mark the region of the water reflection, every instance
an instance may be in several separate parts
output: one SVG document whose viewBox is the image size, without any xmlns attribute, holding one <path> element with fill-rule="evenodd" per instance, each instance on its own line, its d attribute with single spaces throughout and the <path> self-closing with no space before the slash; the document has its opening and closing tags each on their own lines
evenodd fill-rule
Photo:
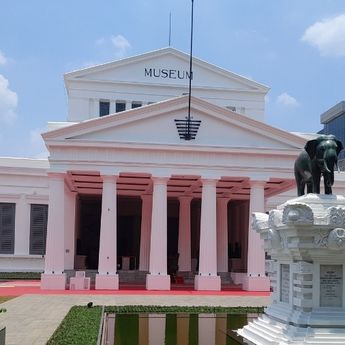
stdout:
<svg viewBox="0 0 345 345">
<path fill-rule="evenodd" d="M 102 344 L 115 345 L 237 345 L 242 343 L 235 335 L 232 331 L 242 327 L 248 323 L 248 319 L 259 316 L 255 314 L 193 314 L 179 313 L 177 314 L 111 314 L 107 315 L 105 327 L 105 332 Z"/>
</svg>

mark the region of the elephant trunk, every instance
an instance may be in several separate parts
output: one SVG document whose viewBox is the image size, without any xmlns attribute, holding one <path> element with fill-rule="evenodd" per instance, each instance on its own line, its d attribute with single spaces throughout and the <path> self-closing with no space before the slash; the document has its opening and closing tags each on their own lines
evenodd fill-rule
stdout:
<svg viewBox="0 0 345 345">
<path fill-rule="evenodd" d="M 333 185 L 334 181 L 334 168 L 337 164 L 337 158 L 336 154 L 332 155 L 331 155 L 325 158 L 324 163 L 324 175 L 325 181 L 327 186 L 331 187 Z"/>
<path fill-rule="evenodd" d="M 329 161 L 327 161 L 325 160 L 327 159 L 323 160 L 323 168 L 322 170 L 327 173 L 332 173 L 330 172 L 334 169 L 333 168 L 329 168 L 328 165 L 329 165 Z"/>
</svg>

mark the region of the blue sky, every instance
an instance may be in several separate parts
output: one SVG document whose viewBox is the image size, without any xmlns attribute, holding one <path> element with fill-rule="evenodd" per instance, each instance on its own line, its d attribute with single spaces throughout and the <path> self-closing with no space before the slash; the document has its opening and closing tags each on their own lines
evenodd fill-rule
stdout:
<svg viewBox="0 0 345 345">
<path fill-rule="evenodd" d="M 40 133 L 45 130 L 48 121 L 64 121 L 67 116 L 67 100 L 63 82 L 63 73 L 90 65 L 115 60 L 168 46 L 169 13 L 172 12 L 172 46 L 188 53 L 191 0 L 101 0 L 97 1 L 87 0 L 1 0 L 0 15 L 0 156 L 41 157 L 45 155 Z M 319 115 L 338 102 L 345 99 L 345 0 L 194 0 L 194 55 L 206 61 L 264 84 L 271 88 L 266 105 L 266 123 L 288 131 L 315 132 L 322 128 Z"/>
</svg>

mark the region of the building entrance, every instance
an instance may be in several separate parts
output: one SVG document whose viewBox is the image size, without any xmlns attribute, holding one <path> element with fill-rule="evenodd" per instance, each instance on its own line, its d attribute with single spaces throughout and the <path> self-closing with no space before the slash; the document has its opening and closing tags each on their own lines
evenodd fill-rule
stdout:
<svg viewBox="0 0 345 345">
<path fill-rule="evenodd" d="M 76 250 L 75 269 L 84 269 L 97 270 L 98 268 L 99 245 L 100 231 L 101 207 L 101 197 L 81 196 L 79 199 L 79 226 L 77 226 L 76 245 Z"/>
</svg>

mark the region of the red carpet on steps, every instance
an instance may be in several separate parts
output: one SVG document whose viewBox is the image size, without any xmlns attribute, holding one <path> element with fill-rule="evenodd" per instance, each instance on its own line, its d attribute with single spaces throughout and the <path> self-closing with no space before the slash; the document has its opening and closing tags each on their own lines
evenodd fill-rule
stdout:
<svg viewBox="0 0 345 345">
<path fill-rule="evenodd" d="M 57 294 L 61 295 L 177 295 L 194 295 L 217 296 L 269 296 L 271 292 L 249 291 L 244 291 L 235 286 L 230 286 L 220 291 L 195 291 L 191 285 L 172 285 L 171 290 L 167 291 L 147 291 L 143 285 L 124 284 L 120 284 L 120 290 L 97 290 L 93 289 L 89 290 L 40 290 L 40 281 L 29 281 L 17 280 L 13 281 L 0 282 L 0 296 L 18 296 L 26 294 L 55 295 Z"/>
</svg>

